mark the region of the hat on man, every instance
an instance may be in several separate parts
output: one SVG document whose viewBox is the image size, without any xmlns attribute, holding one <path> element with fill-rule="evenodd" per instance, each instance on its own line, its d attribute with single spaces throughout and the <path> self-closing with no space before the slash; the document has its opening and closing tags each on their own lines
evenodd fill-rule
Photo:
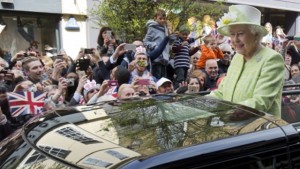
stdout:
<svg viewBox="0 0 300 169">
<path fill-rule="evenodd" d="M 160 78 L 156 83 L 157 87 L 158 88 L 163 85 L 163 84 L 167 82 L 172 83 L 171 80 L 168 79 L 164 77 Z"/>
<path fill-rule="evenodd" d="M 261 12 L 257 9 L 251 6 L 245 5 L 233 5 L 229 7 L 229 12 L 224 14 L 217 23 L 218 29 L 217 29 L 220 34 L 227 36 L 229 36 L 229 26 L 234 25 L 252 25 L 257 26 L 257 27 L 262 34 L 264 36 L 268 34 L 268 32 L 265 27 L 260 25 L 261 23 Z"/>
</svg>

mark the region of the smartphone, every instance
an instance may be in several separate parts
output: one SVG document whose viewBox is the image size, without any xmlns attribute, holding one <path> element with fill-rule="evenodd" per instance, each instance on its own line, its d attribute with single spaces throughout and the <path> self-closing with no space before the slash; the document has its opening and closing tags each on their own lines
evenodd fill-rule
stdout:
<svg viewBox="0 0 300 169">
<path fill-rule="evenodd" d="M 124 49 L 130 51 L 134 51 L 135 53 L 136 49 L 136 45 L 132 44 L 126 44 L 124 47 Z"/>
<path fill-rule="evenodd" d="M 138 85 L 150 85 L 150 80 L 148 79 L 140 79 L 137 81 Z"/>
<path fill-rule="evenodd" d="M 118 81 L 116 80 L 109 80 L 108 83 L 109 86 L 118 86 Z"/>
<path fill-rule="evenodd" d="M 93 49 L 91 48 L 85 48 L 84 50 L 84 54 L 93 54 Z"/>
<path fill-rule="evenodd" d="M 55 61 L 57 59 L 63 60 L 63 55 L 55 55 L 57 56 L 52 56 L 52 60 Z"/>
<path fill-rule="evenodd" d="M 188 92 L 190 93 L 194 93 L 198 92 L 197 87 L 197 86 L 188 85 Z"/>
<path fill-rule="evenodd" d="M 111 39 L 112 35 L 112 32 L 108 30 L 107 32 L 106 30 L 106 35 L 108 39 Z"/>
<path fill-rule="evenodd" d="M 85 71 L 89 68 L 90 64 L 90 59 L 79 59 L 78 62 L 79 70 L 80 70 L 83 71 L 81 70 Z"/>
</svg>

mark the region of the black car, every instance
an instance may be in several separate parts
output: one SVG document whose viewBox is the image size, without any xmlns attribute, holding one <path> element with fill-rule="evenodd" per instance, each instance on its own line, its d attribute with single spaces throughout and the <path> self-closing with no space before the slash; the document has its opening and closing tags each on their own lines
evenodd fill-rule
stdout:
<svg viewBox="0 0 300 169">
<path fill-rule="evenodd" d="M 300 153 L 299 134 L 300 124 L 290 124 L 280 119 L 259 111 L 243 106 L 195 94 L 193 95 L 158 95 L 151 98 L 122 101 L 113 101 L 91 105 L 63 108 L 48 112 L 32 119 L 21 129 L 0 143 L 0 164 L 1 168 L 110 168 L 142 169 L 147 168 L 222 168 L 251 169 L 300 168 Z"/>
</svg>

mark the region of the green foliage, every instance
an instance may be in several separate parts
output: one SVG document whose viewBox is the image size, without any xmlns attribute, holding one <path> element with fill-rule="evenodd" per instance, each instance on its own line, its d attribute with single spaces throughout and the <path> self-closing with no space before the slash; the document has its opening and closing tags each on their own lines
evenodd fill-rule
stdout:
<svg viewBox="0 0 300 169">
<path fill-rule="evenodd" d="M 207 1 L 201 0 L 157 0 L 156 2 L 153 0 L 102 0 L 99 6 L 94 11 L 90 11 L 91 15 L 99 19 L 99 26 L 108 26 L 112 28 L 119 38 L 126 42 L 131 42 L 135 39 L 143 39 L 146 33 L 146 23 L 149 19 L 153 19 L 154 13 L 156 9 L 164 9 L 167 14 L 167 19 L 171 22 L 173 26 L 172 30 L 176 30 L 181 25 L 186 24 L 188 18 L 192 16 L 196 17 L 200 22 L 205 14 L 211 15 L 216 21 L 224 11 L 224 6 L 221 2 L 207 3 Z"/>
</svg>

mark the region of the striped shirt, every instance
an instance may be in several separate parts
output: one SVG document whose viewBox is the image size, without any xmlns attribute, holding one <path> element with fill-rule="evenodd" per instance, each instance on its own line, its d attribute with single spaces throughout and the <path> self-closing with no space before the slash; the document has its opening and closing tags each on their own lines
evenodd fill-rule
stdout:
<svg viewBox="0 0 300 169">
<path fill-rule="evenodd" d="M 188 45 L 196 40 L 192 39 L 193 38 L 188 39 L 189 44 L 185 45 L 182 45 L 183 39 L 180 38 L 174 42 L 172 48 L 172 50 L 174 54 L 174 68 L 184 67 L 189 68 L 190 64 L 190 45 Z"/>
</svg>

